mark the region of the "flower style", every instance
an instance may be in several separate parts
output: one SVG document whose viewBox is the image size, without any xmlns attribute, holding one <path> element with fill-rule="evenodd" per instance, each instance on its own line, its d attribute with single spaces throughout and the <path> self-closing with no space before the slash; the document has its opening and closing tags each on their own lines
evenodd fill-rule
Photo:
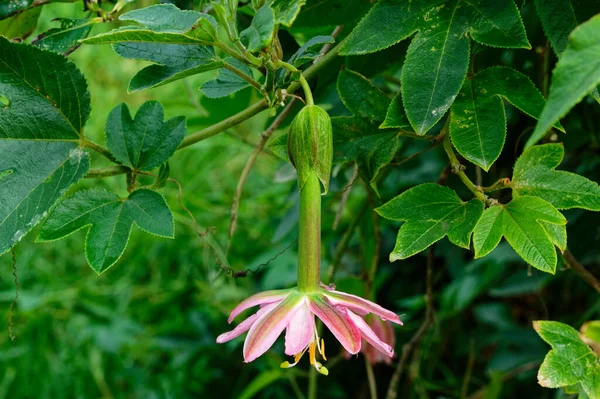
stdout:
<svg viewBox="0 0 600 399">
<path fill-rule="evenodd" d="M 285 362 L 281 364 L 282 369 L 295 366 L 308 349 L 311 364 L 322 374 L 327 375 L 329 370 L 316 360 L 317 350 L 326 361 L 324 343 L 317 333 L 314 316 L 318 317 L 347 351 L 352 354 L 359 353 L 363 339 L 383 354 L 392 357 L 394 353 L 393 347 L 383 341 L 361 317 L 370 313 L 378 316 L 383 320 L 403 325 L 396 314 L 372 302 L 356 296 L 337 291 L 332 288 L 322 285 L 319 289 L 303 293 L 297 289 L 266 291 L 252 296 L 244 300 L 231 312 L 228 322 L 231 323 L 235 317 L 248 308 L 260 305 L 260 309 L 243 321 L 231 331 L 217 336 L 217 343 L 224 343 L 248 331 L 243 350 L 244 362 L 251 362 L 266 352 L 286 328 L 285 353 L 295 358 L 293 363 Z"/>
</svg>

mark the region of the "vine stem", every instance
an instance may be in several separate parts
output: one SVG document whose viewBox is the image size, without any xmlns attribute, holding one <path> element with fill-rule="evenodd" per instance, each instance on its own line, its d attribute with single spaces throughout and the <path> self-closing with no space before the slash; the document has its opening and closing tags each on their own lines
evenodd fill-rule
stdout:
<svg viewBox="0 0 600 399">
<path fill-rule="evenodd" d="M 418 343 L 434 322 L 433 313 L 433 292 L 432 273 L 434 257 L 433 245 L 429 247 L 427 259 L 426 293 L 425 292 L 426 308 L 425 317 L 421 325 L 410 341 L 403 346 L 400 360 L 391 378 L 386 397 L 388 399 L 396 399 L 399 382 L 406 366 L 409 357 Z"/>
<path fill-rule="evenodd" d="M 272 123 L 261 135 L 261 139 L 248 159 L 239 178 L 232 204 L 229 232 L 229 239 L 225 253 L 229 253 L 230 246 L 237 227 L 238 214 L 239 206 L 244 186 L 250 172 L 255 163 L 258 156 L 262 151 L 267 142 L 275 130 L 285 121 L 297 101 L 296 97 L 292 99 Z"/>
<path fill-rule="evenodd" d="M 581 264 L 570 251 L 568 248 L 563 252 L 563 258 L 569 267 L 574 270 L 577 275 L 581 278 L 591 287 L 599 293 L 600 293 L 600 281 Z"/>
<path fill-rule="evenodd" d="M 445 134 L 443 141 L 443 145 L 445 152 L 446 152 L 451 164 L 452 170 L 455 174 L 457 174 L 465 186 L 474 194 L 476 198 L 486 203 L 488 202 L 488 198 L 468 177 L 464 172 L 464 166 L 460 163 L 453 150 L 449 135 Z M 448 129 L 445 126 L 444 129 Z"/>
</svg>

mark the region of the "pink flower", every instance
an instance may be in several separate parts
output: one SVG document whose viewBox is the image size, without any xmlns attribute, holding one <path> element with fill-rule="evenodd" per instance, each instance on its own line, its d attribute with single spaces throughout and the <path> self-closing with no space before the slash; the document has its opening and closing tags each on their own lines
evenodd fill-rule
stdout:
<svg viewBox="0 0 600 399">
<path fill-rule="evenodd" d="M 244 300 L 231 312 L 228 322 L 231 323 L 235 317 L 248 308 L 260 305 L 260 309 L 243 321 L 231 331 L 217 336 L 217 343 L 224 343 L 248 331 L 243 350 L 244 362 L 250 362 L 262 355 L 270 348 L 285 328 L 285 353 L 290 356 L 294 356 L 294 363 L 284 362 L 281 367 L 286 368 L 295 366 L 305 352 L 309 350 L 310 362 L 321 374 L 327 375 L 328 371 L 316 358 L 317 349 L 325 361 L 324 341 L 318 338 L 314 315 L 318 317 L 347 351 L 353 355 L 361 351 L 361 341 L 364 340 L 380 352 L 390 357 L 394 354 L 393 347 L 381 340 L 369 325 L 360 317 L 370 313 L 378 316 L 384 321 L 389 321 L 401 325 L 402 323 L 396 314 L 372 302 L 356 296 L 336 291 L 323 285 L 320 289 L 310 292 L 301 292 L 295 289 L 268 291 L 254 295 Z"/>
<path fill-rule="evenodd" d="M 387 322 L 378 317 L 373 317 L 373 315 L 368 315 L 366 318 L 368 324 L 376 335 L 381 341 L 389 343 L 389 345 L 393 347 L 395 342 L 395 336 L 394 331 L 390 323 Z M 374 364 L 382 362 L 390 365 L 392 357 L 377 350 L 371 345 L 364 345 L 364 342 L 360 352 L 366 356 L 369 363 Z M 349 352 L 345 351 L 345 358 L 348 359 L 352 356 Z"/>
</svg>

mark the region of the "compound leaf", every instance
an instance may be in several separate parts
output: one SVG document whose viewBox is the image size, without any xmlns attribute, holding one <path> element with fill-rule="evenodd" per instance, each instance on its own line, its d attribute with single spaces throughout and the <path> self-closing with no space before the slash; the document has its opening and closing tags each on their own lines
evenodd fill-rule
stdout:
<svg viewBox="0 0 600 399">
<path fill-rule="evenodd" d="M 552 143 L 530 147 L 520 156 L 515 165 L 511 186 L 515 197 L 533 195 L 544 199 L 558 209 L 582 208 L 594 211 L 600 211 L 600 188 L 598 184 L 574 173 L 554 170 L 564 158 L 564 149 L 562 144 Z"/>
<path fill-rule="evenodd" d="M 83 190 L 62 201 L 43 225 L 38 238 L 39 242 L 53 241 L 64 237 L 82 228 L 91 226 L 86 238 L 85 251 L 87 261 L 96 273 L 101 274 L 118 261 L 124 251 L 130 236 L 131 228 L 134 223 L 143 230 L 149 233 L 163 237 L 174 238 L 174 227 L 172 214 L 163 197 L 157 192 L 147 189 L 140 189 L 133 192 L 125 200 L 108 191 L 98 190 Z"/>
<path fill-rule="evenodd" d="M 424 183 L 408 190 L 376 209 L 381 216 L 388 219 L 405 222 L 399 230 L 394 250 L 390 255 L 390 261 L 407 258 L 425 249 L 447 235 L 451 242 L 464 248 L 469 248 L 470 237 L 476 224 L 483 212 L 483 203 L 476 198 L 464 203 L 452 189 L 433 183 Z"/>
<path fill-rule="evenodd" d="M 381 50 L 391 46 L 417 32 L 409 47 L 402 73 L 402 96 L 408 119 L 417 134 L 425 134 L 448 110 L 458 93 L 465 78 L 468 64 L 470 43 L 467 34 L 480 43 L 496 47 L 519 48 L 530 48 L 517 7 L 512 0 L 479 0 L 467 1 L 417 0 L 409 2 L 402 0 L 382 0 L 377 3 L 353 31 L 340 51 L 344 55 L 363 54 Z"/>
<path fill-rule="evenodd" d="M 175 117 L 165 122 L 163 109 L 160 103 L 156 101 L 148 101 L 140 107 L 134 120 L 131 116 L 127 105 L 123 103 L 115 107 L 108 116 L 105 128 L 108 148 L 118 161 L 134 169 L 147 171 L 158 167 L 170 158 L 183 139 L 186 129 L 185 117 L 181 116 Z"/>
<path fill-rule="evenodd" d="M 532 325 L 541 338 L 553 348 L 546 356 L 538 372 L 538 381 L 541 386 L 551 388 L 565 387 L 578 391 L 580 387 L 590 399 L 600 399 L 600 358 L 587 344 L 582 341 L 577 331 L 568 325 L 554 321 L 535 321 Z"/>
<path fill-rule="evenodd" d="M 563 241 L 555 234 L 549 236 L 545 223 L 556 225 L 566 225 L 566 220 L 561 213 L 549 203 L 540 198 L 532 196 L 522 196 L 514 199 L 506 205 L 493 206 L 484 211 L 474 230 L 473 239 L 475 251 L 475 258 L 483 257 L 493 250 L 504 236 L 513 249 L 528 263 L 541 270 L 553 274 L 556 268 L 557 258 L 554 245 Z"/>
<path fill-rule="evenodd" d="M 536 118 L 540 115 L 545 104 L 543 96 L 528 77 L 511 68 L 505 67 L 492 67 L 481 71 L 474 79 L 465 81 L 457 98 L 451 108 L 451 117 L 450 130 L 452 141 L 458 152 L 470 161 L 487 171 L 500 155 L 503 147 L 506 135 L 506 121 L 503 98 L 519 109 L 530 116 Z M 563 131 L 565 130 L 557 123 L 555 127 Z"/>
</svg>

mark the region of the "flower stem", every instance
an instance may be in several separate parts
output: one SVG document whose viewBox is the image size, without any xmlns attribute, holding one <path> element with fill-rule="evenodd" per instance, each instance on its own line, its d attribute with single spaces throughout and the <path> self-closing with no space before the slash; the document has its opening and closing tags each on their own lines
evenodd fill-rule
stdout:
<svg viewBox="0 0 600 399">
<path fill-rule="evenodd" d="M 299 74 L 298 81 L 302 87 L 305 94 L 305 98 L 308 105 L 314 105 L 314 102 L 311 90 L 307 80 L 303 74 L 294 66 L 290 64 L 283 61 L 279 61 L 276 65 L 279 67 L 286 69 L 291 72 Z"/>
<path fill-rule="evenodd" d="M 320 284 L 321 226 L 321 189 L 319 180 L 316 173 L 312 173 L 306 182 L 300 194 L 299 246 L 298 253 L 298 290 L 308 292 L 318 289 Z"/>
</svg>

